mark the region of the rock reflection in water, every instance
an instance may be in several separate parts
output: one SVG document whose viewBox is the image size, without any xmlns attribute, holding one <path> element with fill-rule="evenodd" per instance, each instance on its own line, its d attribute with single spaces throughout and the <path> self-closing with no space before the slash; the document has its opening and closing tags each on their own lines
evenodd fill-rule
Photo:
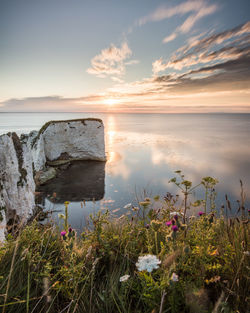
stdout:
<svg viewBox="0 0 250 313">
<path fill-rule="evenodd" d="M 105 189 L 104 191 L 105 169 L 105 162 L 91 161 L 80 161 L 72 164 L 65 170 L 61 171 L 57 176 L 46 184 L 37 188 L 37 191 L 42 192 L 43 197 L 43 201 L 47 198 L 51 197 L 54 193 L 56 196 L 54 202 L 58 203 L 62 203 L 65 201 L 84 201 L 100 200 L 104 197 Z"/>
</svg>

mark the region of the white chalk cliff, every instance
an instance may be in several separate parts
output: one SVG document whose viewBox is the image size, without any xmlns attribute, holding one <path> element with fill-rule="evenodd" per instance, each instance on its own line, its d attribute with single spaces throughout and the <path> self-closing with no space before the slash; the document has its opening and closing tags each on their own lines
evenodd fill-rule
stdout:
<svg viewBox="0 0 250 313">
<path fill-rule="evenodd" d="M 21 139 L 14 133 L 10 133 L 0 136 L 0 241 L 3 241 L 6 223 L 14 218 L 19 222 L 26 221 L 32 215 L 35 205 L 35 201 L 34 197 L 35 189 L 34 174 L 39 171 L 48 170 L 47 163 L 62 161 L 69 162 L 76 160 L 92 160 L 105 161 L 104 125 L 100 119 L 85 119 L 62 121 L 54 121 L 46 123 L 39 132 L 33 131 L 28 135 L 22 135 Z"/>
<path fill-rule="evenodd" d="M 33 177 L 32 160 L 28 147 L 20 141 L 19 137 L 14 133 L 9 133 L 9 134 L 0 136 L 0 201 L 1 205 L 0 210 L 1 214 L 0 219 L 3 222 L 6 216 L 5 222 L 15 218 L 16 223 L 27 220 L 32 214 L 35 204 L 34 195 L 35 189 L 35 185 Z M 5 212 L 5 216 L 3 216 L 3 212 Z"/>
</svg>

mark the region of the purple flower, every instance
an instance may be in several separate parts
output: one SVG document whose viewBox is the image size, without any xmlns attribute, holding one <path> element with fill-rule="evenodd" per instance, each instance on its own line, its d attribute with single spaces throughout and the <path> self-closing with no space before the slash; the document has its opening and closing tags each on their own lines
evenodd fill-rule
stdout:
<svg viewBox="0 0 250 313">
<path fill-rule="evenodd" d="M 198 214 L 200 216 L 204 215 L 204 212 L 203 211 L 199 211 Z"/>
<path fill-rule="evenodd" d="M 147 224 L 145 226 L 148 230 L 150 226 L 151 225 Z"/>
<path fill-rule="evenodd" d="M 65 236 L 67 232 L 65 231 L 61 231 L 61 236 L 64 237 Z"/>
<path fill-rule="evenodd" d="M 173 225 L 172 228 L 173 231 L 176 232 L 178 231 L 178 226 L 177 225 Z"/>
<path fill-rule="evenodd" d="M 178 219 L 178 215 L 177 214 L 172 217 L 177 221 Z"/>
<path fill-rule="evenodd" d="M 171 221 L 172 225 L 175 225 L 175 220 L 174 219 Z"/>
<path fill-rule="evenodd" d="M 70 234 L 72 232 L 72 228 L 70 226 L 68 230 L 69 232 Z"/>
<path fill-rule="evenodd" d="M 166 226 L 171 226 L 172 225 L 172 221 L 168 221 L 164 224 L 166 224 Z"/>
</svg>

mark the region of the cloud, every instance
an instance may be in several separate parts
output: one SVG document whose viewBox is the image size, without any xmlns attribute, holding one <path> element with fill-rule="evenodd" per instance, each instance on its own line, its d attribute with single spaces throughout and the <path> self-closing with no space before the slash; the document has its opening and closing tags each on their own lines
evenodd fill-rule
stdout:
<svg viewBox="0 0 250 313">
<path fill-rule="evenodd" d="M 190 44 L 185 47 L 185 51 L 184 52 L 186 53 L 192 49 L 195 49 L 195 52 L 197 52 L 205 50 L 212 46 L 217 45 L 224 44 L 235 37 L 240 37 L 240 38 L 233 43 L 237 43 L 240 39 L 242 45 L 246 39 L 249 43 L 249 35 L 244 38 L 239 36 L 242 36 L 249 33 L 250 33 L 250 22 L 247 22 L 234 28 L 205 37 L 203 39 L 191 42 Z"/>
<path fill-rule="evenodd" d="M 181 26 L 177 28 L 177 32 L 178 31 L 182 33 L 186 33 L 189 32 L 196 22 L 200 20 L 202 18 L 213 13 L 218 9 L 217 5 L 211 5 L 207 6 L 207 5 L 205 2 L 203 7 L 202 5 L 199 9 L 197 9 L 196 13 L 189 16 Z"/>
<path fill-rule="evenodd" d="M 226 60 L 234 60 L 249 53 L 250 37 L 248 34 L 250 31 L 250 22 L 248 22 L 229 30 L 207 36 L 201 39 L 197 36 L 192 38 L 186 46 L 180 48 L 177 54 L 174 54 L 169 61 L 160 58 L 152 63 L 152 70 L 155 75 L 160 72 L 171 69 L 179 70 L 202 64 L 207 64 L 211 62 L 216 63 L 220 63 Z"/>
<path fill-rule="evenodd" d="M 163 43 L 167 43 L 173 40 L 177 37 L 177 34 L 176 33 L 172 33 L 172 34 L 168 36 L 163 39 Z"/>
<path fill-rule="evenodd" d="M 197 69 L 189 69 L 182 73 L 174 73 L 160 76 L 156 76 L 127 84 L 118 84 L 109 90 L 117 97 L 128 99 L 142 108 L 142 104 L 150 110 L 150 106 L 155 106 L 156 111 L 165 110 L 168 112 L 174 111 L 174 107 L 178 112 L 186 110 L 194 112 L 196 107 L 196 112 L 210 112 L 226 111 L 237 112 L 250 112 L 250 106 L 249 98 L 250 94 L 250 49 L 248 45 L 237 47 L 226 47 L 209 53 L 203 58 L 207 58 L 207 62 L 203 67 L 201 63 Z M 162 58 L 153 62 L 153 69 L 156 73 L 166 66 Z M 214 59 L 219 62 L 213 64 Z M 169 105 L 173 102 L 173 106 Z"/>
<path fill-rule="evenodd" d="M 204 1 L 200 0 L 195 0 L 191 1 L 187 1 L 176 6 L 172 7 L 162 6 L 158 8 L 152 13 L 144 17 L 139 19 L 137 23 L 141 26 L 149 22 L 154 22 L 163 20 L 167 18 L 170 18 L 176 15 L 183 15 L 192 12 L 196 12 L 202 8 L 204 4 Z"/>
<path fill-rule="evenodd" d="M 125 61 L 125 65 L 132 65 L 140 63 L 140 61 L 138 60 L 131 60 L 126 62 Z"/>
<path fill-rule="evenodd" d="M 117 77 L 113 76 L 111 76 L 111 79 L 116 82 L 120 83 L 124 83 L 124 80 L 121 79 Z"/>
<path fill-rule="evenodd" d="M 222 91 L 245 90 L 247 94 L 250 89 L 250 70 L 249 72 L 250 64 L 250 51 L 247 55 L 243 55 L 237 59 L 210 66 L 202 67 L 196 70 L 189 71 L 181 75 L 176 79 L 174 85 L 172 80 L 167 76 L 164 75 L 154 79 L 161 85 L 164 90 L 167 86 L 168 92 L 178 92 L 180 94 L 184 92 L 196 93 L 201 92 L 205 93 Z M 206 73 L 210 74 L 205 77 L 201 76 L 200 79 L 198 74 L 202 74 L 202 73 Z"/>
<path fill-rule="evenodd" d="M 73 98 L 66 98 L 59 96 L 32 97 L 16 99 L 17 98 L 10 99 L 0 102 L 0 112 L 9 112 L 13 111 L 18 112 L 31 112 L 36 111 L 41 112 L 62 111 L 60 112 L 82 111 L 101 111 L 103 108 L 103 95 L 89 95 L 89 96 Z"/>
<path fill-rule="evenodd" d="M 167 64 L 164 64 L 163 62 L 163 58 L 162 58 L 155 60 L 152 64 L 152 70 L 154 74 L 158 74 L 157 73 L 165 71 L 166 67 L 167 69 Z"/>
<path fill-rule="evenodd" d="M 95 56 L 91 61 L 91 67 L 87 69 L 87 73 L 95 75 L 101 78 L 104 78 L 110 75 L 114 76 L 122 76 L 125 72 L 125 66 L 124 61 L 129 58 L 132 54 L 132 52 L 127 43 L 128 42 L 123 42 L 120 48 L 117 47 L 113 44 L 111 44 L 109 48 L 105 49 L 102 50 L 100 54 Z"/>
<path fill-rule="evenodd" d="M 204 33 L 189 39 L 186 45 L 178 49 L 169 59 L 160 58 L 152 62 L 153 76 L 129 83 L 124 82 L 122 75 L 112 74 L 116 68 L 137 63 L 139 61 L 127 59 L 131 56 L 131 51 L 125 42 L 119 49 L 113 45 L 108 49 L 104 49 L 99 55 L 94 58 L 94 64 L 103 62 L 105 66 L 111 70 L 101 70 L 92 66 L 92 70 L 98 75 L 108 76 L 116 83 L 102 93 L 75 98 L 65 98 L 58 96 L 16 99 L 10 99 L 0 103 L 0 111 L 48 111 L 103 112 L 185 112 L 250 112 L 250 34 L 250 21 L 234 28 L 217 33 Z M 111 106 L 107 103 L 115 103 Z"/>
<path fill-rule="evenodd" d="M 178 26 L 174 32 L 163 39 L 163 43 L 167 43 L 175 39 L 179 33 L 186 33 L 190 31 L 193 27 L 200 19 L 204 17 L 212 14 L 218 9 L 218 5 L 214 4 L 209 4 L 203 0 L 190 0 L 177 5 L 172 7 L 166 6 L 162 6 L 158 8 L 152 13 L 138 20 L 136 24 L 141 26 L 149 22 L 155 22 L 163 20 L 178 15 L 182 16 L 188 14 L 190 14 L 183 23 L 182 25 Z"/>
</svg>

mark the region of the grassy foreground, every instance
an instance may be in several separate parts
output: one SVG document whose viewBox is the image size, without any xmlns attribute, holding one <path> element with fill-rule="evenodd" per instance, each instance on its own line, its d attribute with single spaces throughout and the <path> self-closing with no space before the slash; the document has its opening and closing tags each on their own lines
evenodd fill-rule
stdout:
<svg viewBox="0 0 250 313">
<path fill-rule="evenodd" d="M 126 209 L 134 213 L 132 217 L 125 216 L 115 219 L 110 217 L 108 212 L 91 216 L 93 228 L 77 235 L 67 224 L 67 213 L 68 203 L 65 203 L 64 227 L 65 231 L 60 232 L 55 225 L 42 226 L 36 220 L 27 226 L 16 236 L 10 236 L 0 248 L 0 307 L 3 312 L 93 312 L 121 313 L 158 312 L 192 312 L 196 313 L 209 312 L 247 312 L 249 308 L 249 284 L 250 254 L 248 245 L 249 233 L 248 217 L 244 215 L 238 218 L 225 218 L 214 213 L 205 213 L 203 201 L 201 205 L 203 210 L 191 218 L 184 217 L 182 212 L 176 208 L 176 198 L 169 194 L 162 200 L 158 198 L 146 199 L 136 207 L 127 204 Z M 155 202 L 165 203 L 157 209 L 152 208 Z"/>
</svg>

